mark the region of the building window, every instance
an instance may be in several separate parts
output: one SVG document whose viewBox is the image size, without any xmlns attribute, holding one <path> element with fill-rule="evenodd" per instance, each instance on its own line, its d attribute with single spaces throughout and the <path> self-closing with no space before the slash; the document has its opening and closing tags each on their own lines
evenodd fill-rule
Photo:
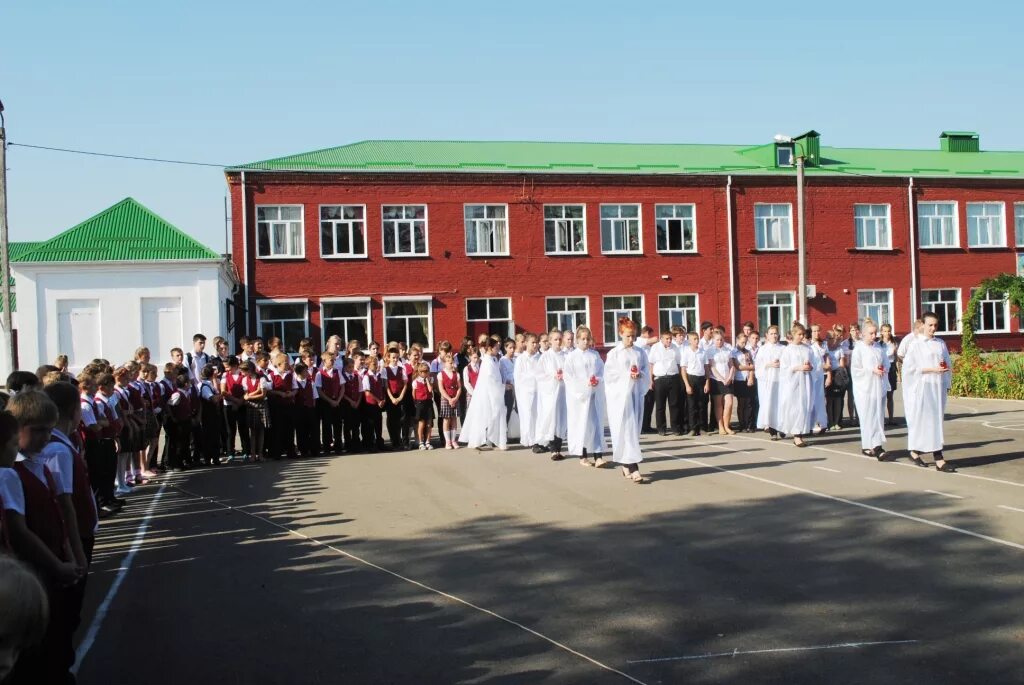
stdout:
<svg viewBox="0 0 1024 685">
<path fill-rule="evenodd" d="M 763 336 L 771 325 L 778 326 L 780 330 L 780 338 L 784 337 L 790 330 L 795 319 L 795 294 L 790 292 L 762 292 L 757 294 L 758 302 L 758 319 L 759 329 Z"/>
<path fill-rule="evenodd" d="M 890 218 L 890 206 L 885 204 L 858 204 L 854 206 L 855 223 L 856 249 L 891 249 Z"/>
<path fill-rule="evenodd" d="M 1006 247 L 1005 221 L 1004 217 L 1005 205 L 1001 202 L 968 202 L 966 209 L 969 247 Z"/>
<path fill-rule="evenodd" d="M 791 209 L 791 204 L 756 204 L 755 209 L 755 227 L 756 249 L 761 250 L 793 250 L 793 244 Z"/>
<path fill-rule="evenodd" d="M 776 145 L 776 166 L 781 167 L 792 167 L 794 164 L 794 147 L 791 145 Z"/>
<path fill-rule="evenodd" d="M 432 299 L 417 299 L 415 300 L 384 300 L 384 325 L 385 341 L 390 342 L 404 342 L 407 346 L 418 342 L 427 351 L 431 351 L 432 329 Z"/>
<path fill-rule="evenodd" d="M 299 340 L 308 336 L 308 302 L 302 302 L 271 302 L 257 303 L 257 328 L 261 337 L 266 341 L 273 337 L 279 337 L 281 341 L 281 346 L 284 351 L 291 353 L 297 352 Z"/>
<path fill-rule="evenodd" d="M 986 291 L 983 297 L 979 300 L 977 314 L 973 324 L 976 333 L 993 333 L 1008 332 L 1008 301 L 1004 292 L 992 291 Z"/>
<path fill-rule="evenodd" d="M 301 205 L 289 205 L 287 206 L 257 206 L 257 256 L 261 258 L 271 258 L 278 257 L 291 258 L 304 256 L 303 219 L 303 209 Z"/>
<path fill-rule="evenodd" d="M 698 322 L 697 294 L 687 295 L 659 295 L 659 326 L 662 333 L 677 325 L 684 327 L 688 331 L 697 330 Z"/>
<path fill-rule="evenodd" d="M 676 253 L 683 252 L 696 252 L 695 213 L 695 206 L 691 204 L 684 205 L 656 205 L 655 209 L 656 225 L 656 246 L 658 252 Z"/>
<path fill-rule="evenodd" d="M 935 289 L 933 290 L 922 290 L 921 298 L 922 311 L 933 311 L 938 318 L 936 333 L 945 334 L 960 333 L 960 289 Z"/>
<path fill-rule="evenodd" d="M 604 205 L 600 206 L 601 222 L 601 244 L 603 253 L 637 253 L 641 252 L 640 233 L 640 206 L 635 203 L 625 205 Z"/>
<path fill-rule="evenodd" d="M 474 343 L 480 334 L 499 335 L 503 338 L 510 338 L 514 333 L 514 329 L 511 314 L 510 298 L 474 298 L 466 300 L 467 335 L 473 339 Z"/>
<path fill-rule="evenodd" d="M 589 325 L 588 304 L 586 297 L 547 297 L 546 302 L 547 329 L 556 328 L 563 331 L 567 330 L 575 332 L 578 327 Z"/>
<path fill-rule="evenodd" d="M 392 257 L 423 256 L 428 255 L 427 238 L 427 205 L 383 205 L 382 210 L 382 220 L 384 255 Z"/>
<path fill-rule="evenodd" d="M 370 302 L 366 300 L 354 301 L 333 301 L 327 300 L 321 302 L 321 325 L 324 348 L 327 339 L 334 335 L 339 336 L 344 343 L 353 340 L 359 341 L 361 349 L 367 349 L 371 340 Z"/>
<path fill-rule="evenodd" d="M 1024 203 L 1017 203 L 1014 205 L 1015 217 L 1015 242 L 1017 247 L 1024 247 Z"/>
<path fill-rule="evenodd" d="M 886 323 L 892 324 L 892 291 L 887 289 L 881 290 L 858 290 L 858 320 L 860 324 L 869 318 L 879 326 Z"/>
<path fill-rule="evenodd" d="M 606 345 L 611 345 L 619 341 L 618 322 L 621 317 L 627 317 L 634 321 L 638 332 L 643 324 L 643 297 L 639 295 L 630 295 L 628 296 L 607 296 L 603 298 L 604 341 Z"/>
<path fill-rule="evenodd" d="M 956 203 L 952 202 L 927 202 L 918 204 L 918 216 L 920 243 L 920 247 L 924 248 L 935 247 L 959 247 L 959 242 Z"/>
<path fill-rule="evenodd" d="M 544 210 L 545 254 L 587 254 L 586 243 L 585 205 L 545 205 Z"/>
<path fill-rule="evenodd" d="M 467 255 L 509 255 L 509 249 L 507 215 L 507 205 L 465 205 L 464 210 L 466 249 Z"/>
<path fill-rule="evenodd" d="M 332 205 L 320 207 L 320 231 L 321 253 L 322 257 L 366 257 L 365 226 L 365 207 L 360 205 Z"/>
</svg>

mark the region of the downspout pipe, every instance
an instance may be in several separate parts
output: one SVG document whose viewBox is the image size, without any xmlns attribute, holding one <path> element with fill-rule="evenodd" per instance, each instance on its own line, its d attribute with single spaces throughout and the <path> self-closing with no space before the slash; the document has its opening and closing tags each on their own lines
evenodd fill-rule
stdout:
<svg viewBox="0 0 1024 685">
<path fill-rule="evenodd" d="M 908 215 L 911 275 L 910 284 L 910 312 L 909 331 L 913 332 L 913 323 L 918 317 L 918 296 L 919 290 L 917 260 L 917 241 L 915 221 L 914 178 L 910 176 L 908 186 Z"/>
<path fill-rule="evenodd" d="M 242 235 L 242 257 L 243 261 L 242 268 L 242 292 L 243 314 L 245 318 L 244 330 L 246 335 L 251 334 L 249 308 L 250 297 L 249 286 L 250 280 L 249 273 L 248 234 L 246 184 L 246 172 L 242 169 L 240 179 L 240 184 Z"/>
<path fill-rule="evenodd" d="M 729 274 L 730 326 L 734 342 L 737 334 L 738 328 L 735 287 L 736 289 L 735 274 L 736 270 L 734 250 L 734 240 L 733 236 L 734 228 L 733 216 L 732 187 L 733 180 L 731 174 L 727 178 L 726 190 L 727 212 L 727 229 L 729 261 L 728 260 Z"/>
</svg>

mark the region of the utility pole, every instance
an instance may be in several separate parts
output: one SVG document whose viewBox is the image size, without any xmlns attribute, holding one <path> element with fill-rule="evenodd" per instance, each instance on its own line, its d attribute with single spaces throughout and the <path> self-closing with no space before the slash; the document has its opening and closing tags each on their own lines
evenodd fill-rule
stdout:
<svg viewBox="0 0 1024 685">
<path fill-rule="evenodd" d="M 798 320 L 805 325 L 809 325 L 807 306 L 807 286 L 806 263 L 804 190 L 805 180 L 805 158 L 801 148 L 796 160 L 797 176 L 797 208 L 798 262 Z"/>
<path fill-rule="evenodd" d="M 2 326 L 7 338 L 3 353 L 9 372 L 14 371 L 14 361 L 16 356 L 14 339 L 10 280 L 11 274 L 9 256 L 9 243 L 7 209 L 6 154 L 6 148 L 7 144 L 3 114 L 4 108 L 0 101 L 0 273 L 3 282 L 0 290 L 2 301 Z"/>
</svg>

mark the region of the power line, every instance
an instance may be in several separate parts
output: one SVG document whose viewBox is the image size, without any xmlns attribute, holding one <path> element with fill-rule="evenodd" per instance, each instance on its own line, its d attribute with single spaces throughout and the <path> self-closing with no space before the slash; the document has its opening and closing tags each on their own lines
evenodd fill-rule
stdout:
<svg viewBox="0 0 1024 685">
<path fill-rule="evenodd" d="M 201 162 L 125 155 L 54 147 L 8 142 L 8 146 L 37 149 L 83 155 L 151 162 L 184 165 L 224 168 L 230 165 Z"/>
</svg>

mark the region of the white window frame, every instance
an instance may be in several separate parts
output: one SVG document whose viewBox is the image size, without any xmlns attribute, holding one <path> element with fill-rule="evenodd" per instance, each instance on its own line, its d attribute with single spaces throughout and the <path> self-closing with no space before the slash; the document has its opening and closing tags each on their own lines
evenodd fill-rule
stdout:
<svg viewBox="0 0 1024 685">
<path fill-rule="evenodd" d="M 640 316 L 633 320 L 637 322 L 637 331 L 639 334 L 639 328 L 644 325 L 645 311 L 645 299 L 643 294 L 637 293 L 632 294 L 610 295 L 601 295 L 602 321 L 602 329 L 604 346 L 609 347 L 613 346 L 619 342 L 620 338 L 618 330 L 618 320 L 620 316 L 637 310 Z M 629 309 L 622 307 L 607 309 L 605 301 L 608 298 L 635 298 L 639 297 L 639 305 L 638 309 Z M 613 339 L 609 339 L 607 325 L 606 316 L 609 312 L 613 312 L 613 320 L 612 324 L 614 335 Z"/>
<path fill-rule="evenodd" d="M 888 324 L 895 327 L 895 315 L 894 292 L 892 288 L 866 288 L 857 290 L 857 302 L 858 324 L 862 326 L 865 319 L 869 313 L 866 309 L 862 311 L 862 307 L 874 307 L 883 306 L 882 303 L 875 302 L 867 303 L 862 303 L 860 299 L 862 293 L 887 293 L 888 302 L 883 304 L 888 308 L 888 319 L 884 320 L 880 317 L 871 317 L 879 328 L 884 324 Z"/>
<path fill-rule="evenodd" d="M 494 324 L 495 323 L 503 323 L 507 325 L 505 336 L 509 338 L 513 337 L 515 332 L 515 327 L 512 309 L 512 297 L 484 297 L 468 297 L 464 300 L 466 315 L 465 320 L 467 324 L 482 322 Z M 487 302 L 487 318 L 470 318 L 469 307 L 469 301 L 483 301 Z M 490 306 L 490 302 L 496 300 L 504 300 L 507 304 L 508 318 L 497 318 L 491 317 Z"/>
<path fill-rule="evenodd" d="M 919 201 L 915 209 L 917 217 L 918 243 L 921 249 L 951 249 L 960 247 L 959 208 L 957 201 L 941 200 L 934 201 Z M 929 238 L 932 231 L 931 222 L 936 219 L 943 219 L 947 217 L 937 215 L 933 217 L 922 217 L 921 208 L 925 205 L 953 205 L 952 226 L 953 244 L 925 242 L 925 220 L 928 220 Z"/>
<path fill-rule="evenodd" d="M 425 203 L 410 203 L 390 202 L 381 204 L 381 236 L 382 256 L 389 258 L 421 258 L 430 256 L 429 235 L 429 206 Z M 409 218 L 395 219 L 385 218 L 384 207 L 423 207 L 424 252 L 413 251 L 409 252 L 387 252 L 385 236 L 387 230 L 386 222 L 407 222 L 412 223 L 419 220 Z M 411 239 L 410 243 L 415 249 L 415 240 Z M 399 242 L 396 235 L 395 245 L 397 249 Z"/>
<path fill-rule="evenodd" d="M 550 301 L 556 299 L 568 300 L 569 299 L 582 299 L 584 303 L 584 308 L 582 312 L 584 319 L 582 323 L 577 323 L 573 330 L 573 334 L 578 326 L 583 325 L 592 329 L 591 323 L 590 306 L 590 298 L 585 295 L 556 295 L 556 296 L 545 296 L 545 316 L 546 328 L 549 330 L 554 327 L 548 321 L 548 317 L 553 313 L 557 316 L 573 314 L 574 320 L 580 312 L 576 310 L 563 309 L 552 312 L 550 305 Z M 560 330 L 565 330 L 560 320 L 557 326 Z"/>
<path fill-rule="evenodd" d="M 1015 238 L 1015 243 L 1016 247 L 1024 247 L 1024 202 L 1016 202 L 1014 205 L 1014 216 L 1015 224 L 1014 228 Z"/>
<path fill-rule="evenodd" d="M 306 313 L 304 321 L 304 333 L 302 337 L 308 338 L 310 325 L 309 318 L 310 310 L 308 298 L 284 298 L 282 299 L 259 299 L 255 301 L 256 307 L 256 328 L 258 335 L 262 336 L 262 326 L 264 322 L 291 321 L 298 321 L 298 319 L 263 319 L 261 316 L 261 305 L 277 305 L 300 304 L 305 306 Z M 293 354 L 298 351 L 297 347 L 298 341 L 294 341 L 297 349 L 289 350 L 282 340 L 283 348 L 286 353 Z"/>
<path fill-rule="evenodd" d="M 967 233 L 968 248 L 1005 248 L 1007 244 L 1006 205 L 1001 201 L 972 201 L 966 203 Z M 999 210 L 998 216 L 986 214 L 974 218 L 979 221 L 983 220 L 988 224 L 987 237 L 994 237 L 1000 242 L 994 243 L 973 243 L 971 239 L 971 226 L 972 222 L 971 209 L 979 206 L 983 207 L 990 206 L 998 206 Z M 996 217 L 1001 225 L 997 228 L 992 228 L 992 221 Z M 979 230 L 978 236 L 982 235 Z"/>
<path fill-rule="evenodd" d="M 697 241 L 697 212 L 695 203 L 660 203 L 655 205 L 654 214 L 655 236 L 655 243 L 656 251 L 661 254 L 694 254 L 698 252 Z M 685 227 L 688 220 L 691 233 L 692 249 L 683 248 L 675 250 L 670 248 L 662 249 L 658 248 L 658 230 L 659 222 L 677 221 L 683 222 L 683 238 L 682 243 L 685 247 Z M 672 207 L 674 216 L 671 217 L 659 217 L 658 210 L 664 207 Z M 675 216 L 677 207 L 690 207 L 690 217 Z M 666 238 L 668 238 L 668 228 L 666 224 Z M 670 244 L 671 240 L 667 239 L 666 245 Z"/>
<path fill-rule="evenodd" d="M 344 317 L 328 319 L 325 315 L 324 305 L 347 303 L 360 303 L 366 306 L 365 328 L 367 336 L 365 351 L 373 340 L 372 327 L 372 303 L 370 297 L 329 297 L 320 299 L 320 313 L 321 349 L 325 349 L 327 336 L 325 321 L 354 320 L 362 317 Z M 346 335 L 342 336 L 344 345 L 353 338 L 349 336 L 346 325 Z"/>
<path fill-rule="evenodd" d="M 388 320 L 387 311 L 387 304 L 399 302 L 427 302 L 428 306 L 427 319 L 427 345 L 423 348 L 424 353 L 432 353 L 434 342 L 433 309 L 434 297 L 429 295 L 423 296 L 417 295 L 415 296 L 387 296 L 382 298 L 382 311 L 381 315 L 382 323 L 382 344 L 387 344 L 389 341 L 387 334 L 387 324 Z M 406 340 L 406 344 L 409 345 L 411 341 Z M 399 317 L 400 318 L 411 318 L 406 316 Z M 405 329 L 408 331 L 407 324 Z"/>
<path fill-rule="evenodd" d="M 955 328 L 951 330 L 936 330 L 936 334 L 948 335 L 959 334 L 962 332 L 962 294 L 960 288 L 929 288 L 921 290 L 921 311 L 935 311 L 938 306 L 942 306 L 944 314 L 948 324 L 949 319 L 947 306 L 951 304 L 955 304 L 955 315 L 954 320 Z M 946 300 L 942 299 L 934 301 L 925 301 L 925 293 L 941 293 L 944 291 L 951 291 L 956 293 L 956 300 Z"/>
<path fill-rule="evenodd" d="M 700 310 L 700 298 L 698 293 L 658 293 L 658 322 L 661 329 L 658 333 L 664 333 L 673 325 L 670 319 L 668 328 L 663 326 L 661 320 L 662 312 L 685 312 L 689 308 L 674 306 L 676 307 L 662 307 L 661 300 L 662 297 L 694 297 L 693 318 L 694 327 L 692 329 L 684 320 L 684 326 L 688 332 L 691 330 L 699 330 L 700 321 L 701 321 L 699 314 Z"/>
<path fill-rule="evenodd" d="M 588 254 L 587 233 L 587 206 L 583 203 L 551 203 L 543 205 L 544 241 L 545 255 L 556 256 L 576 256 Z M 547 242 L 548 222 L 550 221 L 556 224 L 560 222 L 581 222 L 582 244 L 582 250 L 563 250 L 547 251 Z M 578 207 L 582 209 L 582 217 L 576 218 L 566 218 L 564 215 L 564 207 Z M 560 218 L 547 218 L 546 213 L 549 207 L 559 207 L 563 209 L 563 216 Z"/>
<path fill-rule="evenodd" d="M 784 338 L 787 333 L 797 319 L 796 302 L 796 291 L 758 291 L 756 294 L 757 318 L 758 328 L 763 338 L 770 324 L 770 318 L 763 323 L 761 319 L 761 310 L 762 306 L 769 307 L 782 307 L 787 305 L 780 304 L 776 301 L 770 304 L 761 305 L 760 298 L 763 295 L 772 295 L 775 300 L 781 295 L 785 295 L 790 297 L 790 303 L 788 306 L 790 310 L 790 317 L 788 326 L 783 323 L 785 317 L 781 317 L 779 326 L 780 334 L 780 338 Z"/>
<path fill-rule="evenodd" d="M 642 209 L 641 203 L 627 203 L 603 203 L 599 205 L 599 219 L 601 250 L 601 254 L 612 255 L 635 255 L 643 253 L 643 232 Z M 622 221 L 636 221 L 637 225 L 637 249 L 605 249 L 603 237 L 603 224 L 606 220 L 611 222 Z M 615 207 L 620 208 L 627 206 L 637 208 L 637 217 L 621 217 L 621 208 L 617 217 L 608 217 L 607 219 L 603 216 L 602 211 L 605 207 Z"/>
<path fill-rule="evenodd" d="M 794 251 L 793 216 L 793 210 L 792 203 L 754 203 L 755 233 L 755 249 L 760 252 L 789 252 Z M 785 218 L 788 227 L 786 242 L 786 246 L 780 247 L 767 247 L 768 239 L 768 220 L 776 220 Z M 786 207 L 786 216 L 778 216 L 773 213 L 767 217 L 758 216 L 758 209 L 764 207 L 773 208 Z"/>
<path fill-rule="evenodd" d="M 891 205 L 887 203 L 854 203 L 855 248 L 859 250 L 892 250 L 892 236 Z M 884 215 L 857 216 L 857 210 L 860 207 L 875 208 L 884 207 L 885 211 Z M 879 244 L 878 237 L 880 220 L 884 220 L 887 240 L 884 244 Z M 867 237 L 869 224 L 873 226 L 876 244 L 870 246 L 863 238 Z"/>
<path fill-rule="evenodd" d="M 337 259 L 341 260 L 350 259 L 367 259 L 368 253 L 367 206 L 358 204 L 321 204 L 318 208 L 318 230 L 317 235 L 321 258 L 329 260 Z M 343 253 L 324 254 L 322 237 L 323 223 L 328 222 L 332 224 L 331 238 L 335 248 L 337 248 L 337 224 L 348 224 L 350 246 L 352 242 L 352 228 L 351 224 L 358 221 L 362 224 L 363 240 L 363 250 L 361 254 L 353 252 Z M 345 207 L 356 207 L 362 210 L 362 219 L 322 219 L 322 212 L 325 207 L 341 207 L 343 215 Z"/>
<path fill-rule="evenodd" d="M 511 243 L 512 235 L 509 224 L 509 205 L 500 203 L 468 202 L 462 206 L 462 218 L 465 229 L 466 257 L 508 257 L 512 248 Z M 504 224 L 505 236 L 505 250 L 480 250 L 480 230 L 487 230 L 479 224 L 490 222 L 494 224 L 493 230 L 497 232 L 499 220 Z M 469 239 L 470 223 L 472 223 L 472 229 L 476 234 L 476 241 L 477 249 L 474 253 L 469 251 Z M 470 207 L 483 207 L 483 218 L 467 216 Z M 500 208 L 505 215 L 501 217 L 487 217 L 487 209 Z"/>
<path fill-rule="evenodd" d="M 980 334 L 997 334 L 1010 332 L 1010 322 L 1011 316 L 1008 299 L 1005 292 L 1001 300 L 989 299 L 990 291 L 986 291 L 986 298 L 979 300 L 977 313 L 978 319 L 975 328 L 975 333 Z M 984 329 L 982 326 L 984 319 L 984 309 L 986 304 L 1002 304 L 1003 310 L 1003 320 L 1004 324 L 1002 328 L 994 329 Z M 971 298 L 977 289 L 971 289 Z"/>
<path fill-rule="evenodd" d="M 305 258 L 305 209 L 303 204 L 259 204 L 255 206 L 256 230 L 254 252 L 257 259 L 262 260 L 277 260 L 300 259 Z M 291 224 L 297 222 L 293 219 L 259 220 L 259 210 L 288 208 L 299 208 L 298 226 L 299 230 L 298 252 L 278 254 L 259 255 L 260 231 L 261 224 L 266 224 L 269 231 L 273 224 L 279 223 Z M 273 239 L 269 240 L 272 249 L 273 247 Z"/>
</svg>

